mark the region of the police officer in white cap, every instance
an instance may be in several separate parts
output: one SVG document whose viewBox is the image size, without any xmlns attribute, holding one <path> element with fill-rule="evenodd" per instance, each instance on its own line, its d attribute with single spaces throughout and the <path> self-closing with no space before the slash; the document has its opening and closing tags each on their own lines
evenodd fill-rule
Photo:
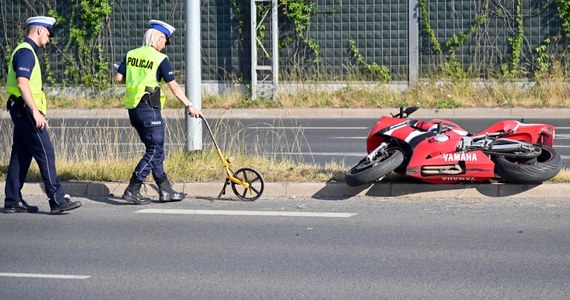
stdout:
<svg viewBox="0 0 570 300">
<path fill-rule="evenodd" d="M 56 21 L 53 17 L 38 16 L 26 19 L 27 31 L 25 41 L 16 46 L 9 59 L 6 89 L 8 96 L 8 107 L 14 126 L 12 151 L 6 180 L 4 213 L 36 212 L 39 208 L 27 204 L 22 197 L 21 191 L 33 157 L 38 164 L 52 214 L 56 214 L 81 207 L 81 202 L 71 200 L 65 192 L 56 173 L 54 149 L 48 131 L 48 123 L 45 117 L 47 110 L 46 96 L 43 91 L 42 73 L 39 60 L 40 48 L 45 48 L 54 34 L 52 29 Z"/>
<path fill-rule="evenodd" d="M 165 126 L 160 111 L 164 107 L 165 97 L 160 88 L 160 83 L 165 82 L 177 99 L 183 103 L 191 116 L 198 117 L 202 114 L 193 106 L 175 79 L 173 69 L 166 55 L 160 52 L 170 43 L 170 38 L 175 30 L 173 26 L 162 21 L 150 20 L 150 27 L 145 33 L 142 46 L 129 51 L 117 69 L 116 80 L 125 83 L 126 91 L 124 106 L 128 109 L 129 117 L 131 124 L 137 131 L 141 140 L 145 144 L 146 150 L 132 175 L 128 186 L 123 194 L 122 198 L 132 203 L 140 205 L 150 203 L 150 199 L 143 197 L 140 193 L 140 189 L 147 176 L 151 173 L 159 189 L 159 202 L 179 201 L 185 198 L 187 194 L 174 191 L 165 171 L 163 163 L 165 158 L 164 147 L 164 134 Z"/>
</svg>

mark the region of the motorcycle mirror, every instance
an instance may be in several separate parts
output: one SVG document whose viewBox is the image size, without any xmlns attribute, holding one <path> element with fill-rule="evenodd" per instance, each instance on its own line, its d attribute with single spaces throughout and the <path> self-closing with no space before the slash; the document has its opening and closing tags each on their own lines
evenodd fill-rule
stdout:
<svg viewBox="0 0 570 300">
<path fill-rule="evenodd" d="M 390 115 L 394 118 L 402 118 L 403 116 L 403 108 L 404 107 L 400 106 L 399 111 L 399 113 L 395 115 L 393 114 Z"/>
<path fill-rule="evenodd" d="M 413 106 L 409 107 L 407 107 L 404 111 L 405 114 L 409 116 L 411 114 L 417 110 L 419 109 L 419 107 Z"/>
</svg>

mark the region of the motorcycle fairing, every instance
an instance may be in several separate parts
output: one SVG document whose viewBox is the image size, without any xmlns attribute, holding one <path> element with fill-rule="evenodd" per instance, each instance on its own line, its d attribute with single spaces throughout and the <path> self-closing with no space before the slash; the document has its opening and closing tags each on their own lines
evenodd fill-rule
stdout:
<svg viewBox="0 0 570 300">
<path fill-rule="evenodd" d="M 443 133 L 448 139 L 444 142 L 438 142 L 435 135 L 419 142 L 414 148 L 414 154 L 409 161 L 405 173 L 407 175 L 431 183 L 455 183 L 469 181 L 478 182 L 482 182 L 495 177 L 494 168 L 494 163 L 486 154 L 481 151 L 457 152 L 456 146 L 464 136 L 454 131 L 448 131 Z"/>
<path fill-rule="evenodd" d="M 491 133 L 501 133 L 502 137 L 523 141 L 534 144 L 540 143 L 552 147 L 555 136 L 555 127 L 548 124 L 542 124 L 524 123 L 514 120 L 501 120 L 503 121 L 498 121 L 487 128 L 476 134 L 476 136 L 480 136 Z"/>
</svg>

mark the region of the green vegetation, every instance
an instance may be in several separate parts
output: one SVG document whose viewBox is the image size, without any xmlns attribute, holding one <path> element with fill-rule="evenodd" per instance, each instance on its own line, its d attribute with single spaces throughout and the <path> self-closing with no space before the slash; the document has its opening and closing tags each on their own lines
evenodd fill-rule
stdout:
<svg viewBox="0 0 570 300">
<path fill-rule="evenodd" d="M 281 182 L 285 181 L 308 182 L 324 182 L 332 180 L 343 181 L 347 167 L 342 164 L 330 164 L 326 166 L 319 166 L 308 164 L 298 164 L 288 160 L 274 160 L 260 156 L 248 156 L 244 154 L 237 156 L 232 156 L 236 159 L 232 163 L 231 167 L 234 171 L 243 167 L 252 167 L 260 171 L 267 182 Z M 104 182 L 127 182 L 131 176 L 133 170 L 139 159 L 113 159 L 104 158 L 89 160 L 71 160 L 57 159 L 58 174 L 61 180 L 80 180 Z M 170 179 L 178 182 L 207 181 L 220 181 L 225 179 L 225 174 L 216 152 L 207 150 L 201 153 L 185 153 L 180 151 L 169 153 L 164 165 Z M 33 164 L 28 175 L 28 180 L 41 181 L 41 179 L 37 165 Z M 5 180 L 7 166 L 0 166 L 0 180 Z M 151 175 L 148 180 L 153 180 Z"/>
<path fill-rule="evenodd" d="M 316 89 L 300 89 L 294 93 L 285 90 L 273 99 L 263 99 L 251 100 L 250 94 L 237 90 L 229 90 L 219 95 L 202 95 L 202 108 L 220 108 L 233 109 L 256 108 L 301 108 L 305 107 L 358 108 L 380 108 L 418 105 L 424 108 L 492 108 L 499 107 L 503 108 L 520 107 L 531 108 L 554 107 L 568 107 L 570 103 L 570 74 L 558 64 L 554 62 L 550 72 L 542 74 L 540 82 L 497 81 L 479 81 L 463 80 L 443 81 L 434 79 L 420 81 L 415 87 L 402 90 L 392 87 L 388 84 L 376 83 L 348 82 L 344 87 L 334 91 L 320 91 Z M 53 96 L 49 97 L 49 108 L 119 108 L 123 106 L 122 95 L 106 93 L 101 93 L 97 95 L 79 96 L 71 95 Z M 170 94 L 169 89 L 164 88 L 167 97 L 166 108 L 182 108 L 181 104 Z M 0 99 L 5 100 L 5 95 L 1 94 Z M 309 85 L 314 84 L 318 87 L 318 83 L 305 83 Z"/>
<path fill-rule="evenodd" d="M 384 66 L 380 66 L 376 63 L 371 64 L 367 63 L 365 57 L 361 52 L 356 45 L 356 41 L 352 40 L 348 40 L 348 45 L 349 51 L 353 56 L 356 61 L 357 65 L 361 66 L 363 74 L 368 77 L 369 80 L 384 82 L 388 82 L 392 80 L 392 79 L 389 73 L 389 69 Z"/>
<path fill-rule="evenodd" d="M 227 109 L 328 107 L 337 108 L 380 108 L 418 105 L 424 108 L 447 109 L 477 107 L 500 108 L 523 107 L 529 108 L 566 107 L 570 106 L 570 77 L 568 63 L 570 32 L 570 2 L 566 0 L 549 0 L 529 8 L 522 5 L 529 1 L 513 0 L 507 4 L 485 0 L 477 4 L 479 8 L 462 32 L 457 32 L 448 37 L 437 36 L 438 28 L 434 28 L 428 0 L 419 0 L 419 14 L 423 38 L 427 40 L 429 49 L 437 57 L 424 72 L 418 84 L 405 90 L 397 89 L 388 84 L 399 74 L 391 74 L 389 69 L 366 58 L 356 39 L 348 39 L 346 50 L 352 59 L 346 67 L 350 79 L 346 86 L 335 91 L 301 90 L 291 93 L 284 91 L 272 99 L 252 99 L 248 93 L 229 91 L 217 96 L 203 95 L 202 108 L 223 108 Z M 47 4 L 49 15 L 54 16 L 60 25 L 65 27 L 65 35 L 54 37 L 53 43 L 62 59 L 65 76 L 57 81 L 64 86 L 79 86 L 93 92 L 82 95 L 49 95 L 49 108 L 121 108 L 123 103 L 122 96 L 106 92 L 112 84 L 109 79 L 109 57 L 104 51 L 104 33 L 114 2 L 105 0 L 70 0 L 67 11 L 55 11 Z M 280 48 L 293 48 L 295 66 L 281 72 L 280 78 L 299 79 L 297 83 L 319 85 L 313 79 L 318 78 L 319 82 L 339 82 L 339 74 L 328 74 L 320 59 L 321 51 L 318 41 L 310 37 L 309 33 L 315 13 L 336 14 L 336 6 L 331 4 L 321 11 L 315 1 L 303 0 L 280 0 L 279 4 L 280 32 Z M 313 165 L 295 164 L 291 160 L 265 156 L 260 152 L 246 155 L 237 141 L 224 153 L 236 157 L 235 166 L 254 166 L 260 170 L 267 181 L 313 181 L 342 180 L 347 167 L 343 162 L 322 167 Z M 122 159 L 118 149 L 108 149 L 109 153 L 105 158 L 98 157 L 87 148 L 80 148 L 72 157 L 58 156 L 58 167 L 62 180 L 127 181 L 136 161 Z M 495 53 L 500 57 L 496 70 L 477 70 L 477 63 L 467 66 L 462 64 L 458 56 L 463 46 L 482 36 L 488 36 L 489 22 L 499 19 L 510 27 L 506 29 L 509 47 L 507 53 Z M 166 168 L 173 179 L 178 181 L 217 180 L 224 176 L 214 149 L 206 149 L 201 153 L 184 153 L 180 151 L 169 153 Z M 546 36 L 540 45 L 530 49 L 524 29 L 528 18 L 552 7 L 558 12 L 557 19 L 547 21 L 560 24 L 560 30 L 552 36 Z M 251 18 L 244 2 L 230 0 L 232 16 L 238 22 L 239 44 L 244 43 L 248 34 L 244 28 Z M 11 131 L 5 129 L 0 135 L 4 154 L 0 155 L 0 178 L 5 176 Z M 54 81 L 50 63 L 46 61 L 46 82 L 53 86 Z M 551 181 L 558 182 L 570 182 L 570 171 L 565 171 Z M 266 42 L 266 25 L 260 24 L 257 34 L 260 41 Z M 167 108 L 183 108 L 178 101 L 167 101 Z M 267 14 L 269 4 L 261 4 L 258 17 Z M 60 141 L 56 147 L 56 154 L 64 153 L 65 141 Z M 38 180 L 39 175 L 35 166 L 29 177 Z M 274 146 L 294 148 L 298 145 L 276 145 Z M 1 103 L 5 102 L 5 94 L 0 93 Z M 168 99 L 174 98 L 165 87 Z M 243 78 L 237 78 L 236 82 L 248 82 Z M 480 82 L 472 78 L 487 78 Z M 101 140 L 110 137 L 101 134 Z M 82 137 L 84 141 L 94 137 Z M 12 45 L 6 45 L 8 51 Z"/>
<path fill-rule="evenodd" d="M 133 129 L 132 134 L 125 137 L 132 146 L 127 148 L 118 146 L 119 129 L 103 127 L 96 128 L 96 133 L 86 133 L 78 135 L 65 135 L 66 125 L 64 121 L 61 134 L 51 136 L 57 159 L 58 176 L 63 180 L 112 181 L 128 181 L 144 149 Z M 322 166 L 293 163 L 293 156 L 285 159 L 263 154 L 268 150 L 255 148 L 248 153 L 244 151 L 245 130 L 238 131 L 221 122 L 212 129 L 219 143 L 225 145 L 223 151 L 225 156 L 232 157 L 232 169 L 236 170 L 242 167 L 253 167 L 262 173 L 266 181 L 320 181 L 337 180 L 342 181 L 347 167 L 341 162 Z M 206 141 L 202 152 L 187 153 L 180 147 L 169 152 L 164 164 L 170 179 L 178 181 L 217 181 L 226 178 L 216 150 Z M 293 131 L 293 140 L 286 140 L 284 132 L 276 129 L 255 137 L 259 139 L 269 139 L 274 141 L 270 149 L 285 149 L 291 152 L 300 152 L 302 137 L 302 130 Z M 5 180 L 10 152 L 12 130 L 5 130 L 0 133 L 0 180 Z M 166 136 L 169 143 L 184 144 L 184 128 L 166 127 Z M 29 180 L 40 181 L 40 176 L 37 165 L 33 164 L 28 176 Z"/>
<path fill-rule="evenodd" d="M 109 88 L 109 69 L 110 61 L 104 51 L 104 40 L 102 37 L 104 26 L 108 21 L 108 16 L 112 11 L 112 4 L 105 0 L 72 0 L 70 4 L 69 10 L 64 12 L 59 12 L 54 10 L 50 10 L 50 14 L 56 18 L 58 25 L 69 29 L 69 35 L 63 48 L 63 53 L 75 53 L 75 56 L 63 55 L 63 62 L 65 79 L 61 81 L 67 85 L 83 85 L 89 88 L 98 90 Z M 58 37 L 54 38 L 57 44 Z"/>
<path fill-rule="evenodd" d="M 203 97 L 203 107 L 232 109 L 251 108 L 287 108 L 320 107 L 352 108 L 359 107 L 397 107 L 401 105 L 419 105 L 424 108 L 490 107 L 527 107 L 531 108 L 554 107 L 568 107 L 570 96 L 570 82 L 559 78 L 568 76 L 560 70 L 551 74 L 550 84 L 542 83 L 526 89 L 513 82 L 499 82 L 475 83 L 470 81 L 422 82 L 416 88 L 400 91 L 391 88 L 385 84 L 363 86 L 353 83 L 342 89 L 331 92 L 312 92 L 300 91 L 295 94 L 282 94 L 275 100 L 250 100 L 249 96 L 240 92 L 226 93 L 219 96 Z M 105 158 L 91 146 L 81 146 L 81 140 L 97 144 L 107 144 L 118 136 L 118 132 L 112 133 L 101 127 L 101 132 L 94 136 L 77 137 L 71 142 L 68 137 L 54 142 L 58 156 L 58 170 L 63 180 L 116 181 L 127 181 L 136 163 L 141 149 L 129 149 L 132 159 L 124 159 L 125 155 L 117 148 L 105 148 Z M 233 156 L 235 160 L 232 165 L 236 169 L 242 167 L 254 167 L 262 173 L 267 181 L 343 181 L 344 175 L 349 166 L 342 162 L 322 166 L 294 163 L 293 157 L 283 159 L 264 155 L 262 150 L 257 150 L 252 153 L 244 153 L 240 132 L 234 132 L 227 128 L 214 128 L 215 136 L 229 146 L 224 152 L 228 156 Z M 180 149 L 170 152 L 166 161 L 166 167 L 172 179 L 178 181 L 214 181 L 224 177 L 220 163 L 214 149 L 208 148 L 200 153 L 185 153 Z M 50 108 L 97 108 L 122 107 L 122 97 L 102 94 L 93 98 L 80 98 L 50 97 Z M 4 178 L 9 158 L 11 131 L 6 129 L 0 135 L 4 149 L 0 157 L 0 179 Z M 299 129 L 295 141 L 287 141 L 277 138 L 273 148 L 288 149 L 290 153 L 298 152 L 303 130 Z M 181 128 L 168 128 L 169 141 L 181 144 L 184 135 Z M 550 181 L 555 182 L 570 182 L 570 171 L 566 170 Z M 175 101 L 172 95 L 168 95 L 168 107 L 182 109 L 178 101 Z M 71 156 L 64 155 L 66 147 L 71 144 L 78 148 Z M 29 176 L 33 180 L 39 180 L 38 169 L 34 166 Z M 277 137 L 285 135 L 275 130 L 274 135 Z M 131 142 L 138 143 L 136 136 Z"/>
</svg>

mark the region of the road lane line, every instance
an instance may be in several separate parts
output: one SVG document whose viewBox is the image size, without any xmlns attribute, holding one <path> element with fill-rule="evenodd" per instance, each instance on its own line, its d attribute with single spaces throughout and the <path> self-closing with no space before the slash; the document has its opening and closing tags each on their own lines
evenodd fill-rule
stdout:
<svg viewBox="0 0 570 300">
<path fill-rule="evenodd" d="M 284 212 L 274 211 L 243 211 L 221 210 L 197 210 L 175 209 L 141 209 L 135 213 L 158 214 L 174 214 L 197 215 L 213 215 L 236 216 L 269 216 L 292 217 L 316 217 L 339 218 L 348 218 L 356 215 L 356 213 L 335 213 L 303 212 L 290 212 L 282 211 Z"/>
<path fill-rule="evenodd" d="M 243 127 L 246 129 L 265 130 L 287 129 L 293 129 L 298 130 L 296 129 L 307 130 L 359 130 L 370 129 L 370 127 L 310 127 L 298 126 L 294 127 L 290 126 L 252 126 L 248 127 Z"/>
<path fill-rule="evenodd" d="M 73 279 L 82 280 L 90 278 L 92 276 L 80 275 L 65 275 L 49 274 L 45 274 L 23 273 L 0 273 L 0 277 L 11 277 L 38 278 L 59 279 Z"/>
<path fill-rule="evenodd" d="M 293 155 L 324 156 L 355 156 L 359 157 L 362 156 L 362 157 L 367 155 L 367 153 L 365 152 L 312 152 L 270 152 L 269 155 Z"/>
</svg>

